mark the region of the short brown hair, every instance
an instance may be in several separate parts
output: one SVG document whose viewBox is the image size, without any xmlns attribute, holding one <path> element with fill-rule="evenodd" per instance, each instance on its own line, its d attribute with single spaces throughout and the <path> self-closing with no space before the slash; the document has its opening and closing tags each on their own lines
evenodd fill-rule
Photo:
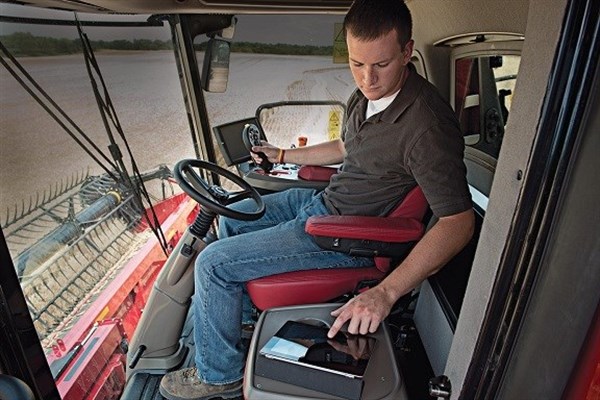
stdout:
<svg viewBox="0 0 600 400">
<path fill-rule="evenodd" d="M 395 29 L 402 49 L 412 37 L 412 17 L 410 11 L 403 0 L 355 0 L 349 10 L 344 20 L 344 34 L 347 35 L 348 31 L 351 31 L 353 36 L 361 40 L 370 41 L 374 40 L 382 36 Z"/>
</svg>

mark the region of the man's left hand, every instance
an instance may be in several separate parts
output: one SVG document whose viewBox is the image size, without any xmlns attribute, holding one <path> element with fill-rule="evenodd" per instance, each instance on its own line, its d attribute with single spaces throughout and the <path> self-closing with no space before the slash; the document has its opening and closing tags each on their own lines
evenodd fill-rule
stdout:
<svg viewBox="0 0 600 400">
<path fill-rule="evenodd" d="M 328 337 L 333 338 L 345 323 L 349 320 L 348 332 L 352 334 L 361 334 L 374 333 L 377 329 L 379 325 L 389 314 L 394 303 L 390 299 L 388 295 L 381 287 L 377 286 L 362 293 L 331 313 L 336 319 L 328 332 Z"/>
</svg>

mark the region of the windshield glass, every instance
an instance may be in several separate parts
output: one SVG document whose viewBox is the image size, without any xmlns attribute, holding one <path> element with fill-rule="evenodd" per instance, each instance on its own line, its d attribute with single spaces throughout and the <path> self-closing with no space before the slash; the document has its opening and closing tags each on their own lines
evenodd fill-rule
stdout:
<svg viewBox="0 0 600 400">
<path fill-rule="evenodd" d="M 345 59 L 334 61 L 333 43 L 344 16 L 286 15 L 275 16 L 255 15 L 242 15 L 237 17 L 234 40 L 231 47 L 229 83 L 226 93 L 206 93 L 208 112 L 212 127 L 218 125 L 255 116 L 260 105 L 269 103 L 310 101 L 336 101 L 343 105 L 354 89 L 353 79 Z M 330 126 L 343 117 L 344 110 L 339 105 L 335 107 L 277 107 L 261 117 L 266 137 L 270 143 L 280 146 L 298 145 L 298 137 L 306 137 L 308 145 L 331 139 Z M 198 37 L 194 43 L 200 43 L 207 38 Z M 262 29 L 263 26 L 269 26 L 269 30 Z"/>
<path fill-rule="evenodd" d="M 2 58 L 4 67 L 0 69 L 0 133 L 1 137 L 0 178 L 0 223 L 42 345 L 57 376 L 72 344 L 85 338 L 94 322 L 122 316 L 123 304 L 133 304 L 132 292 L 118 304 L 110 304 L 118 285 L 125 282 L 124 273 L 146 243 L 157 241 L 148 225 L 164 220 L 181 199 L 180 190 L 170 177 L 173 164 L 180 159 L 193 156 L 192 142 L 172 48 L 168 24 L 146 27 L 81 27 L 89 42 L 81 39 L 76 26 L 58 26 L 2 22 L 1 27 Z M 74 21 L 74 14 L 23 8 L 2 4 L 2 13 L 27 18 L 52 18 Z M 120 18 L 112 16 L 112 20 L 144 23 L 148 16 Z M 146 274 L 135 278 L 142 281 L 156 274 L 158 268 L 145 266 Z M 82 22 L 95 17 L 79 14 Z M 150 204 L 162 206 L 148 213 Z"/>
<path fill-rule="evenodd" d="M 184 227 L 154 235 L 149 226 L 175 215 L 185 200 L 170 174 L 177 160 L 194 157 L 194 146 L 168 23 L 147 27 L 100 27 L 82 26 L 83 42 L 75 26 L 1 23 L 4 66 L 0 71 L 0 121 L 2 140 L 0 195 L 0 222 L 38 334 L 62 395 L 68 390 L 60 375 L 78 343 L 100 334 L 98 324 L 113 324 L 125 341 L 133 332 L 155 278 Z M 334 106 L 303 107 L 314 119 L 289 109 L 263 121 L 279 121 L 276 126 L 265 123 L 269 141 L 284 146 L 297 145 L 301 135 L 311 144 L 338 136 L 346 99 L 354 89 L 347 63 L 333 63 L 332 42 L 343 16 L 239 16 L 232 48 L 228 87 L 226 93 L 205 93 L 207 114 L 211 127 L 255 116 L 258 108 L 265 103 L 314 100 L 336 102 Z M 73 13 L 42 11 L 3 5 L 3 12 L 30 18 L 54 18 L 74 21 Z M 93 16 L 77 15 L 82 22 Z M 202 61 L 202 49 L 198 49 L 198 60 Z M 222 154 L 216 149 L 217 158 L 222 162 Z M 148 16 L 134 18 L 143 23 Z M 199 45 L 206 37 L 197 39 Z"/>
</svg>

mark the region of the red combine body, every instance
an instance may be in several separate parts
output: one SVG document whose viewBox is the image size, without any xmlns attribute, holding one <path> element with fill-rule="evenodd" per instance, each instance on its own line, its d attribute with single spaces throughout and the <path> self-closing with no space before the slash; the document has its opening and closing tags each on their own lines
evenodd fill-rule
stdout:
<svg viewBox="0 0 600 400">
<path fill-rule="evenodd" d="M 167 258 L 155 237 L 151 237 L 124 266 L 117 277 L 107 286 L 64 337 L 53 344 L 51 352 L 47 354 L 48 363 L 56 376 L 57 387 L 63 399 L 81 400 L 110 399 L 118 399 L 125 384 L 125 353 L 128 339 L 132 334 L 142 313 L 155 279 Z M 198 211 L 198 206 L 184 194 L 178 194 L 154 206 L 170 249 L 174 248 L 182 234 Z"/>
</svg>

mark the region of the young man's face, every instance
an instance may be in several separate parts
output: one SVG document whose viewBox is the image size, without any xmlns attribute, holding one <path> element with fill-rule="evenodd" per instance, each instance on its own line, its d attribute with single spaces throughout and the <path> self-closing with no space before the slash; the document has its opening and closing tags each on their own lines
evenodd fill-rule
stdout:
<svg viewBox="0 0 600 400">
<path fill-rule="evenodd" d="M 404 82 L 403 77 L 406 66 L 412 56 L 413 40 L 409 41 L 402 49 L 399 43 L 396 30 L 392 30 L 386 34 L 372 41 L 362 41 L 353 36 L 351 31 L 347 32 L 346 40 L 348 47 L 350 68 L 357 86 L 368 100 L 377 100 L 391 95 L 399 90 Z"/>
</svg>

